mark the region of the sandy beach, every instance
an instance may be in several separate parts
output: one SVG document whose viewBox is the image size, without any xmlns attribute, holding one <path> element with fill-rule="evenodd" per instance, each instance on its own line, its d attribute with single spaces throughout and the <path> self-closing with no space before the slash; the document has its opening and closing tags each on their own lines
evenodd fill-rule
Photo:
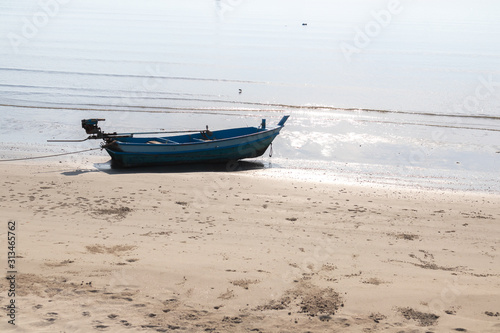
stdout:
<svg viewBox="0 0 500 333">
<path fill-rule="evenodd" d="M 498 196 L 474 193 L 372 188 L 264 178 L 258 171 L 165 173 L 141 171 L 105 172 L 95 169 L 77 169 L 69 164 L 4 164 L 0 165 L 1 186 L 0 197 L 2 228 L 2 266 L 6 272 L 8 220 L 16 222 L 16 326 L 10 325 L 5 310 L 0 315 L 0 331 L 5 332 L 307 332 L 498 332 L 500 328 L 500 263 L 498 251 L 500 209 Z M 8 280 L 2 279 L 0 301 L 5 307 L 10 300 Z"/>
</svg>

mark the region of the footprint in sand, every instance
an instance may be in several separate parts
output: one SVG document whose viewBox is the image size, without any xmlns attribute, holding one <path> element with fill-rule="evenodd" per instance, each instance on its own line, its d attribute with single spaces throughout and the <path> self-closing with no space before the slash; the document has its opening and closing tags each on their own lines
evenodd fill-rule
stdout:
<svg viewBox="0 0 500 333">
<path fill-rule="evenodd" d="M 50 312 L 46 314 L 46 318 L 43 318 L 48 322 L 53 322 L 57 319 L 58 315 L 58 313 L 54 312 Z"/>
<path fill-rule="evenodd" d="M 260 280 L 241 279 L 240 280 L 236 280 L 230 281 L 230 283 L 236 286 L 239 286 L 245 289 L 249 289 L 249 286 L 252 284 L 256 284 L 260 282 Z"/>
</svg>

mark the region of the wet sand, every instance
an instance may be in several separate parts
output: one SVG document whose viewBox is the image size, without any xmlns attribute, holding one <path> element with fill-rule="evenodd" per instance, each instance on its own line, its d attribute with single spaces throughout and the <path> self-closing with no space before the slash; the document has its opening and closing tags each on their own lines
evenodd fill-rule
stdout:
<svg viewBox="0 0 500 333">
<path fill-rule="evenodd" d="M 8 220 L 16 221 L 17 282 L 15 299 L 18 306 L 15 330 L 4 312 L 0 313 L 0 329 L 4 332 L 137 332 L 333 332 L 440 332 L 447 331 L 492 332 L 500 330 L 500 264 L 498 249 L 500 211 L 498 196 L 467 193 L 372 188 L 295 181 L 280 181 L 261 177 L 260 171 L 159 173 L 105 172 L 94 169 L 83 170 L 64 163 L 57 165 L 0 165 L 0 212 L 2 223 L 2 268 L 7 266 L 6 234 Z M 0 301 L 3 306 L 9 302 L 7 280 L 2 279 Z"/>
</svg>

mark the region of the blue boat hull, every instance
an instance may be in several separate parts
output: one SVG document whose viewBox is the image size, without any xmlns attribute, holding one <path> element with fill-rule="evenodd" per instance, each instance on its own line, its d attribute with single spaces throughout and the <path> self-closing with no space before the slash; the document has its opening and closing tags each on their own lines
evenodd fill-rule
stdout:
<svg viewBox="0 0 500 333">
<path fill-rule="evenodd" d="M 111 157 L 114 166 L 123 167 L 131 167 L 161 165 L 193 163 L 209 163 L 233 161 L 248 158 L 254 158 L 263 155 L 283 126 L 281 126 L 268 130 L 254 130 L 256 132 L 233 138 L 227 138 L 200 143 L 172 144 L 153 145 L 142 142 L 136 143 L 131 139 L 127 142 L 116 142 L 104 147 Z M 216 130 L 213 135 L 219 134 Z M 177 137 L 171 137 L 168 139 L 174 139 Z"/>
</svg>

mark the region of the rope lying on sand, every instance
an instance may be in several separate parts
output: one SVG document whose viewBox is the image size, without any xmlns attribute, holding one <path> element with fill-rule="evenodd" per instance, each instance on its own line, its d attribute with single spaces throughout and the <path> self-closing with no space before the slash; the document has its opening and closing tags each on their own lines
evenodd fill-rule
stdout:
<svg viewBox="0 0 500 333">
<path fill-rule="evenodd" d="M 29 157 L 22 158 L 10 159 L 0 160 L 0 162 L 5 162 L 18 161 L 27 160 L 38 159 L 54 157 L 66 155 L 74 154 L 91 151 L 100 149 L 102 148 L 90 148 L 92 149 L 88 149 L 79 151 L 64 153 L 48 155 L 43 156 Z"/>
</svg>

